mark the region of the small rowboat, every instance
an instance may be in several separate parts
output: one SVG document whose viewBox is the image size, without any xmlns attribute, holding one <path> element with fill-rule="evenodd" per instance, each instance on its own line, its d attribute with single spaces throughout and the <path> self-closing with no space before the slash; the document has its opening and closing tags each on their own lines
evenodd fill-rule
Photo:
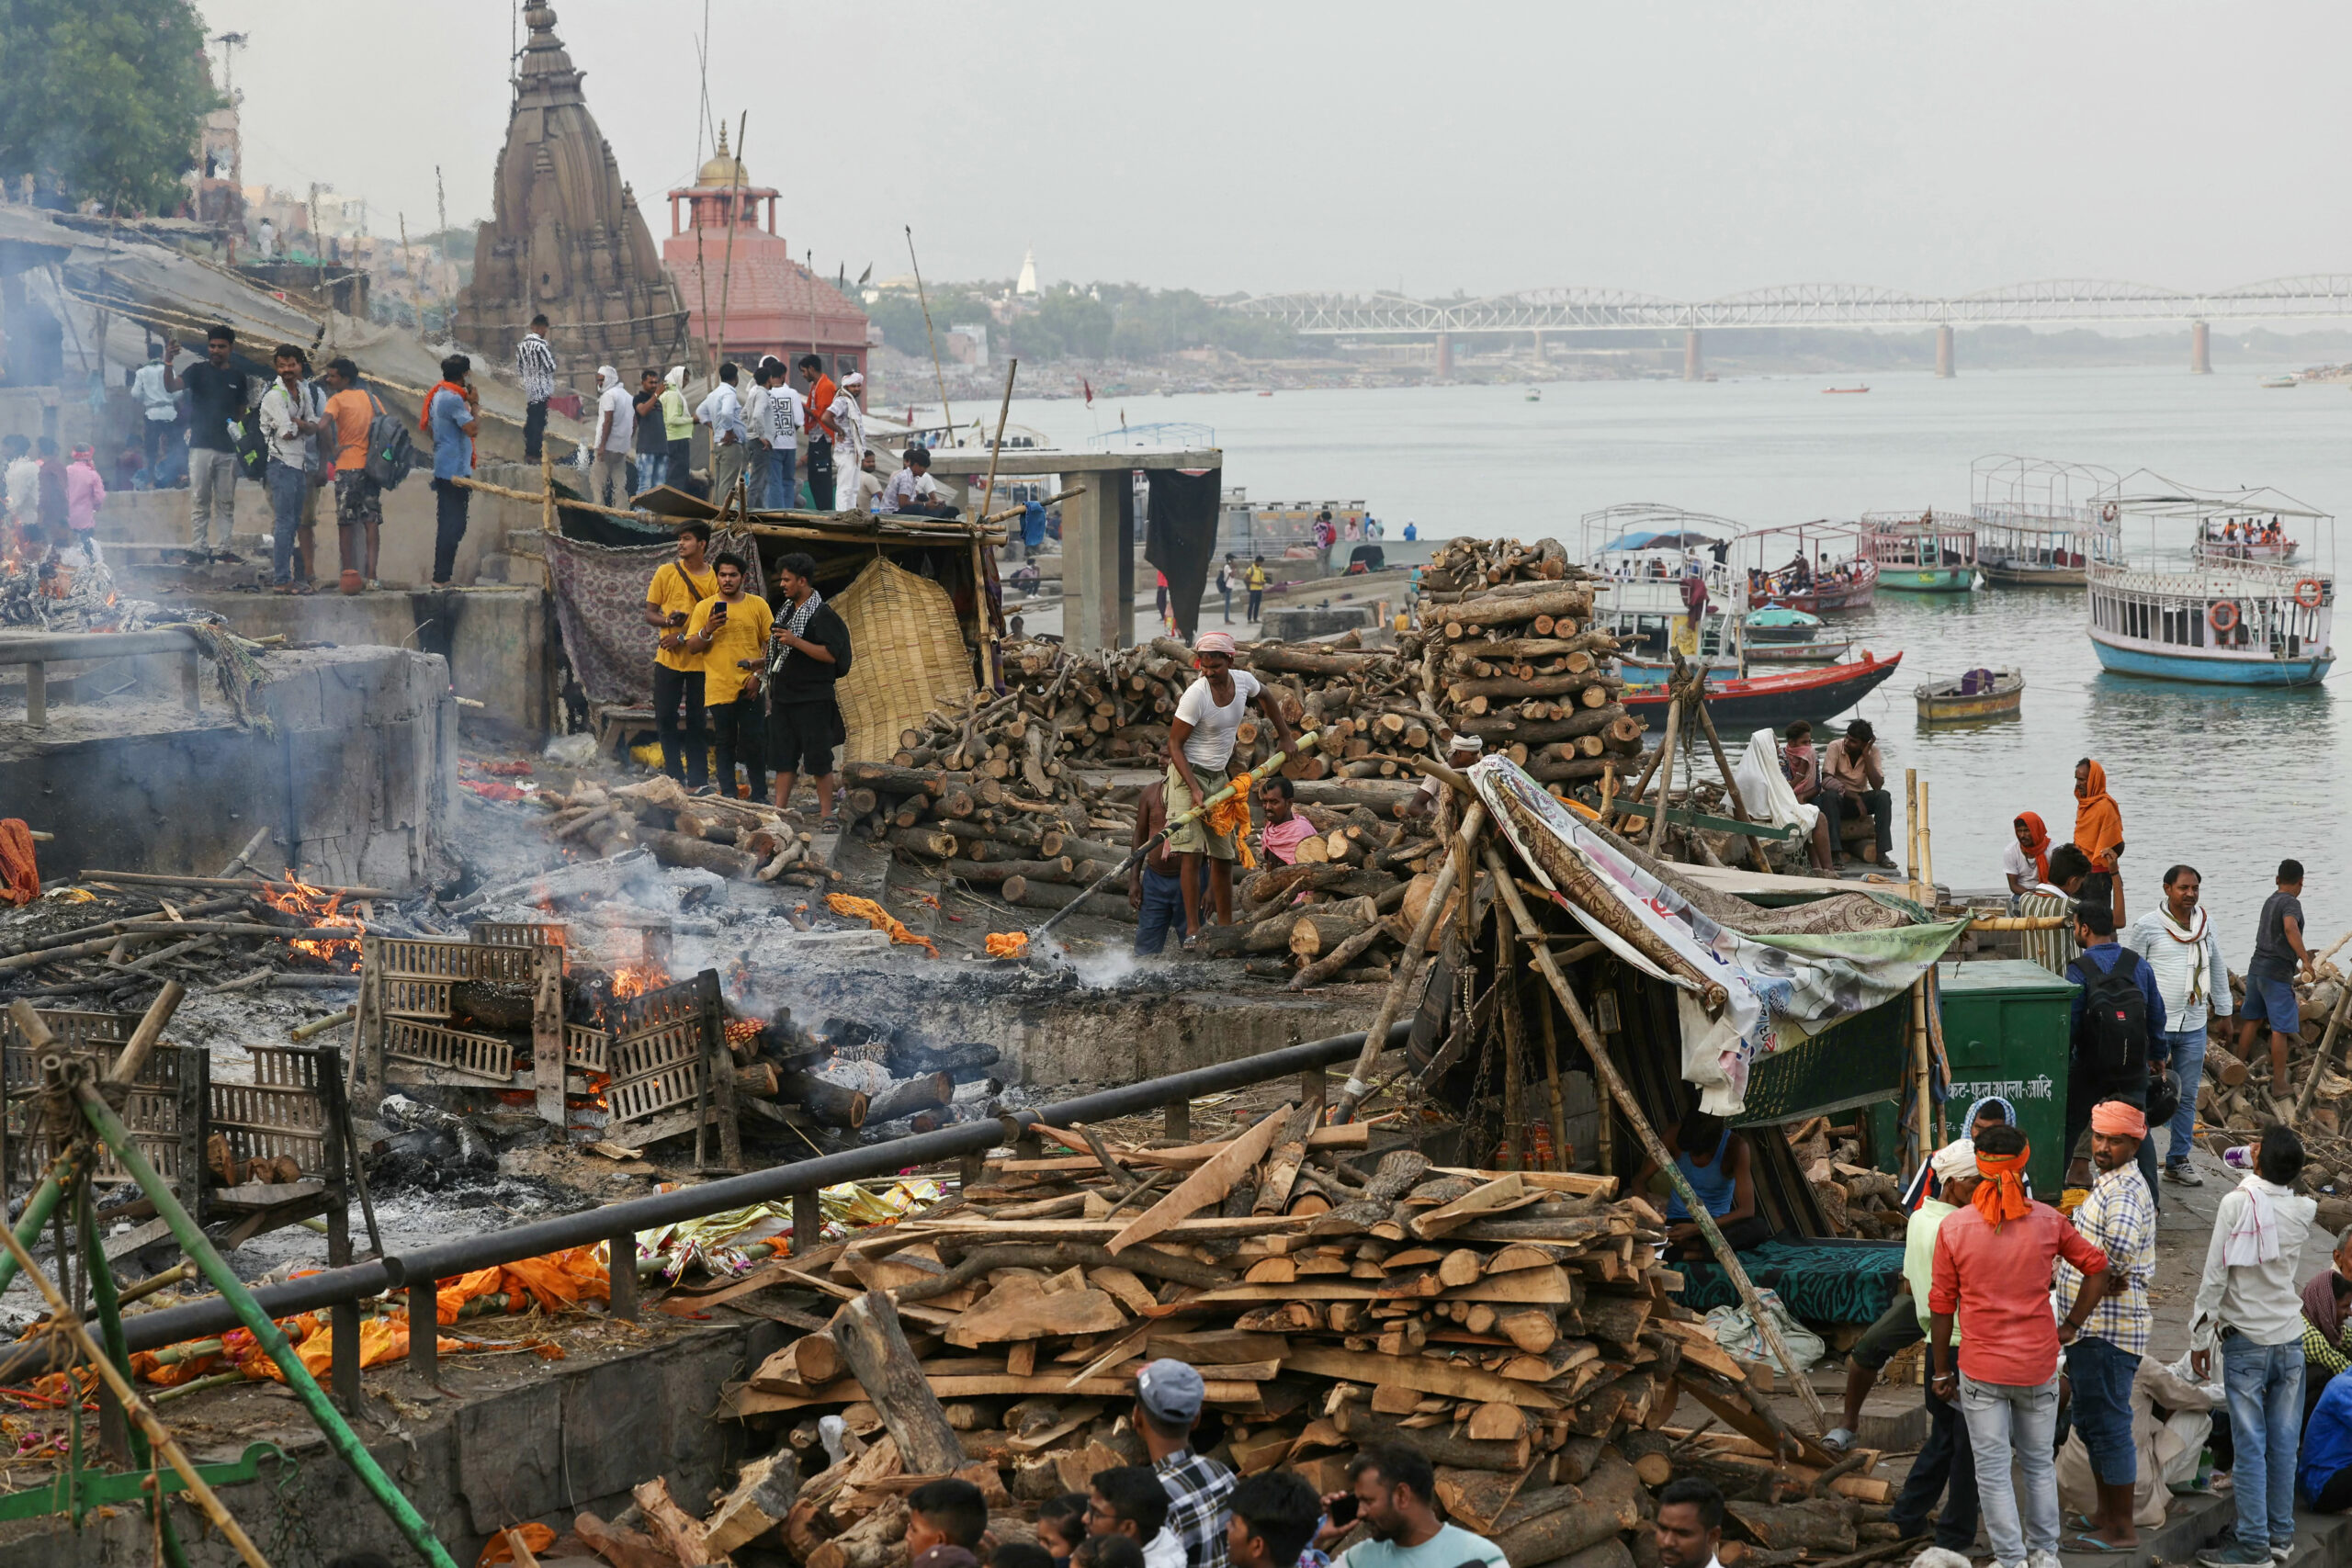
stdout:
<svg viewBox="0 0 2352 1568">
<path fill-rule="evenodd" d="M 1798 643 L 1750 643 L 1746 650 L 1749 665 L 1825 665 L 1838 662 L 1856 646 L 1852 638 L 1827 641 L 1818 640 Z"/>
<path fill-rule="evenodd" d="M 2021 671 L 2014 669 L 1993 670 L 1980 669 L 1953 681 L 1920 684 L 1915 691 L 1919 721 L 1928 724 L 1973 722 L 2019 716 L 2025 682 Z"/>
</svg>

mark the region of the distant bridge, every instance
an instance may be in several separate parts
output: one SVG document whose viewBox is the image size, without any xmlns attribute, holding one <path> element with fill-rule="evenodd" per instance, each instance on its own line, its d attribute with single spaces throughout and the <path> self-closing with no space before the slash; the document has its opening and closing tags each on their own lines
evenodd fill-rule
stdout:
<svg viewBox="0 0 2352 1568">
<path fill-rule="evenodd" d="M 1682 329 L 1686 335 L 1686 374 L 1696 377 L 1701 330 L 1784 327 L 1936 328 L 1939 335 L 1939 372 L 1950 375 L 1952 328 L 1986 325 L 2082 325 L 2182 321 L 2193 323 L 2192 368 L 2208 370 L 2207 323 L 2215 321 L 2276 321 L 2352 317 L 2352 274 L 2297 275 L 2205 293 L 2112 280 L 2063 279 L 2024 283 L 1956 295 L 1838 284 L 1804 284 L 1754 290 L 1702 300 L 1677 300 L 1621 289 L 1585 288 L 1538 288 L 1474 299 L 1422 301 L 1396 294 L 1291 293 L 1242 299 L 1229 308 L 1280 322 L 1301 334 L 1333 336 L 1436 336 L 1442 369 L 1450 368 L 1451 341 L 1454 334 Z"/>
</svg>

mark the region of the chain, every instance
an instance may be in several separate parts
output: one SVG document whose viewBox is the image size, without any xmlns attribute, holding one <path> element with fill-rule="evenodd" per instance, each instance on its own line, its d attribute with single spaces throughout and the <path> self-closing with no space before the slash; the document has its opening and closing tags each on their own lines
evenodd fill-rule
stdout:
<svg viewBox="0 0 2352 1568">
<path fill-rule="evenodd" d="M 293 1490 L 300 1474 L 298 1461 L 280 1450 L 271 1456 L 278 1467 L 277 1478 L 270 1483 L 275 1494 L 277 1516 L 266 1556 L 273 1568 L 310 1568 L 325 1561 L 303 1510 L 297 1505 Z"/>
<path fill-rule="evenodd" d="M 1486 1156 L 1496 1141 L 1488 1135 L 1489 1122 L 1479 1114 L 1498 1051 L 1487 1049 L 1486 1040 L 1470 1040 L 1465 1048 L 1476 1054 L 1477 1065 L 1469 1094 L 1463 1105 L 1472 1114 L 1464 1119 L 1464 1160 L 1473 1168 L 1485 1168 L 1487 1163 Z M 1476 964 L 1465 962 L 1457 968 L 1457 1014 L 1465 1031 L 1473 1026 Z"/>
</svg>

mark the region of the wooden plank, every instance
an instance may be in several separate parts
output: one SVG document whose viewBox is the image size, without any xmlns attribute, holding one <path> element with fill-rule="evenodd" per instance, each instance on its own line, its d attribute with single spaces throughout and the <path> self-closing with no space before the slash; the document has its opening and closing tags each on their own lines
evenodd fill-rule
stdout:
<svg viewBox="0 0 2352 1568">
<path fill-rule="evenodd" d="M 1160 1234 L 1171 1224 L 1224 1198 L 1235 1183 L 1263 1156 L 1292 1114 L 1293 1107 L 1286 1105 L 1269 1114 L 1240 1137 L 1227 1145 L 1170 1193 L 1105 1242 L 1105 1249 L 1113 1255 Z"/>
<path fill-rule="evenodd" d="M 931 1392 L 940 1399 L 1012 1395 L 1073 1395 L 1131 1402 L 1134 1396 L 1133 1378 L 1101 1377 L 1084 1380 L 1073 1387 L 1068 1379 L 1057 1375 L 959 1374 L 929 1376 Z M 729 1400 L 729 1413 L 741 1416 L 780 1412 L 821 1404 L 841 1404 L 866 1401 L 868 1396 L 857 1380 L 846 1378 L 807 1395 L 765 1393 L 742 1383 Z M 1204 1379 L 1206 1401 L 1244 1413 L 1262 1413 L 1265 1407 L 1259 1383 Z"/>
<path fill-rule="evenodd" d="M 1521 1207 L 1540 1201 L 1543 1193 L 1523 1184 L 1521 1172 L 1512 1171 L 1481 1185 L 1460 1198 L 1414 1216 L 1407 1224 L 1407 1230 L 1415 1239 L 1434 1240 L 1483 1217 Z"/>
<path fill-rule="evenodd" d="M 1285 1365 L 1292 1371 L 1374 1385 L 1390 1383 L 1441 1397 L 1516 1404 L 1529 1408 L 1549 1410 L 1561 1408 L 1557 1401 L 1539 1388 L 1488 1373 L 1475 1367 L 1418 1356 L 1395 1357 L 1294 1342 Z"/>
<path fill-rule="evenodd" d="M 1577 1298 L 1576 1287 L 1570 1276 L 1556 1265 L 1486 1276 L 1468 1285 L 1431 1292 L 1431 1299 L 1566 1305 Z M 1226 1286 L 1206 1292 L 1182 1303 L 1188 1309 L 1233 1303 L 1353 1300 L 1369 1302 L 1380 1298 L 1387 1281 L 1310 1279 L 1282 1284 Z"/>
</svg>

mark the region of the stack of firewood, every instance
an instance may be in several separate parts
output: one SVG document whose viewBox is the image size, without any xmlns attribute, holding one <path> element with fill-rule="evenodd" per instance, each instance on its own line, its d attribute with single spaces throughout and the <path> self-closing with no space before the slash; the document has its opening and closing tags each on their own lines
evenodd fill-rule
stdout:
<svg viewBox="0 0 2352 1568">
<path fill-rule="evenodd" d="M 1513 1562 L 1578 1562 L 1632 1568 L 1628 1543 L 1650 1508 L 1647 1490 L 1687 1470 L 1726 1483 L 1752 1565 L 1792 1562 L 1804 1548 L 1847 1550 L 1892 1531 L 1861 1512 L 1888 1490 L 1790 1430 L 1707 1327 L 1675 1303 L 1681 1279 L 1651 1260 L 1663 1222 L 1640 1200 L 1610 1202 L 1611 1178 L 1436 1168 L 1419 1152 L 1391 1151 L 1365 1172 L 1347 1158 L 1367 1145 L 1367 1125 L 1323 1126 L 1315 1108 L 1282 1108 L 1227 1142 L 1161 1147 L 1113 1144 L 1094 1129 L 1046 1130 L 1063 1147 L 993 1163 L 951 1212 L 848 1240 L 719 1289 L 821 1291 L 840 1304 L 830 1324 L 773 1354 L 735 1394 L 733 1414 L 780 1437 L 704 1526 L 718 1542 L 776 1544 L 809 1568 L 882 1568 L 902 1560 L 908 1477 L 957 1473 L 981 1487 L 998 1540 L 1032 1539 L 1035 1505 L 1145 1455 L 1126 1417 L 1135 1372 L 1146 1359 L 1172 1356 L 1202 1371 L 1209 1403 L 1195 1445 L 1245 1473 L 1288 1464 L 1323 1491 L 1341 1489 L 1352 1452 L 1375 1441 L 1406 1441 L 1429 1455 L 1451 1517 L 1497 1540 Z"/>
<path fill-rule="evenodd" d="M 660 775 L 616 788 L 578 780 L 569 794 L 545 788 L 532 797 L 554 813 L 549 830 L 558 840 L 575 840 L 599 857 L 609 857 L 635 845 L 647 846 L 662 863 L 698 867 L 729 878 L 820 886 L 840 879 L 841 874 L 819 863 L 812 854 L 813 838 L 798 813 L 780 810 L 763 801 L 692 795 L 667 775 Z"/>
<path fill-rule="evenodd" d="M 1624 685 L 1602 668 L 1618 646 L 1614 637 L 1590 627 L 1593 594 L 1582 569 L 1569 564 L 1556 541 L 1458 540 L 1442 547 L 1423 576 L 1422 666 L 1436 712 L 1452 728 L 1477 737 L 1549 786 L 1585 782 L 1628 771 L 1626 760 L 1639 756 L 1644 726 L 1619 701 Z"/>
</svg>

